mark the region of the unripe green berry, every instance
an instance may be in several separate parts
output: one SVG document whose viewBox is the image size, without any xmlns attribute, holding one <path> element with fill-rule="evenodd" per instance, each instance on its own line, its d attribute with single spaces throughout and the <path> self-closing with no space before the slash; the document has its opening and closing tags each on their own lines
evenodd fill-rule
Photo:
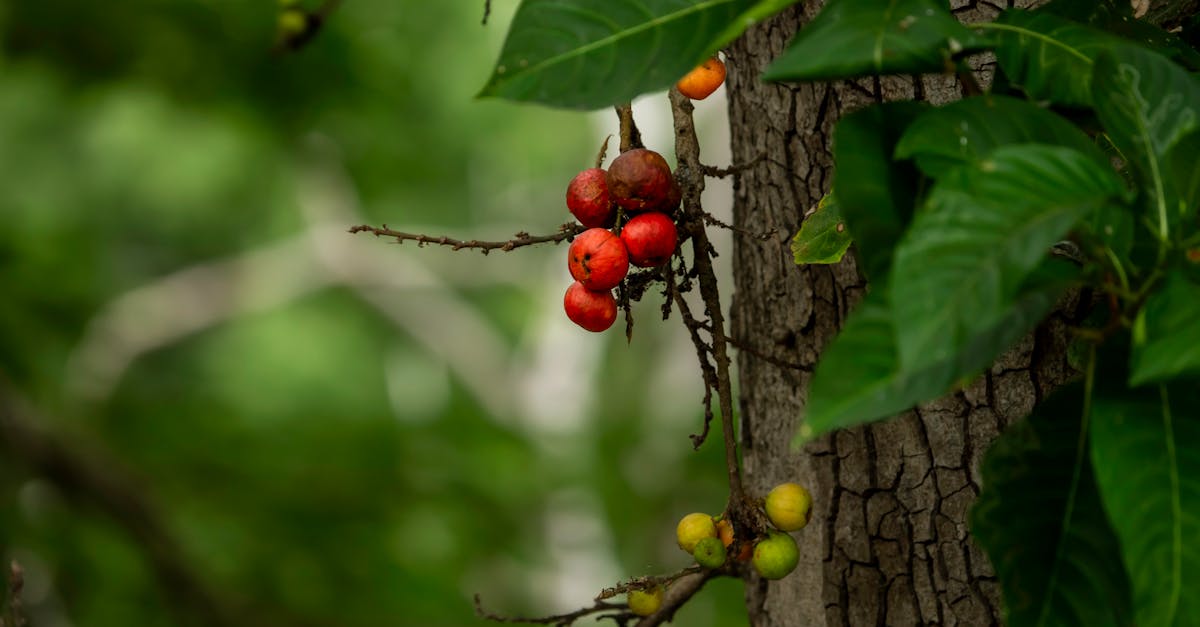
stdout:
<svg viewBox="0 0 1200 627">
<path fill-rule="evenodd" d="M 699 541 L 696 545 L 693 554 L 698 564 L 707 569 L 715 569 L 720 567 L 725 563 L 726 557 L 726 551 L 723 543 L 718 537 L 708 537 Z"/>
<path fill-rule="evenodd" d="M 770 531 L 767 538 L 759 541 L 755 547 L 752 562 L 755 568 L 762 577 L 773 580 L 782 578 L 794 570 L 798 562 L 798 548 L 795 541 L 789 534 L 776 531 Z"/>
<path fill-rule="evenodd" d="M 648 590 L 633 590 L 628 593 L 627 601 L 631 612 L 639 616 L 649 616 L 658 611 L 662 604 L 664 593 L 664 589 L 660 584 Z"/>
</svg>

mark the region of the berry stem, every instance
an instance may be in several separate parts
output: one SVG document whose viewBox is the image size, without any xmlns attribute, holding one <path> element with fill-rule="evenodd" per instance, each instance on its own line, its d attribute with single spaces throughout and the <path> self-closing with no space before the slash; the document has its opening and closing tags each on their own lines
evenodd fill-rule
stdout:
<svg viewBox="0 0 1200 627">
<path fill-rule="evenodd" d="M 543 243 L 556 243 L 570 239 L 586 229 L 580 225 L 573 222 L 563 224 L 555 234 L 538 236 L 533 236 L 526 233 L 517 233 L 514 239 L 501 241 L 462 240 L 444 236 L 434 236 L 396 231 L 388 228 L 386 224 L 380 227 L 365 225 L 354 226 L 349 229 L 350 233 L 368 232 L 378 237 L 392 237 L 399 243 L 406 241 L 416 241 L 419 246 L 434 244 L 449 247 L 456 251 L 463 249 L 476 249 L 485 254 L 492 250 L 510 251 L 517 248 Z"/>
</svg>

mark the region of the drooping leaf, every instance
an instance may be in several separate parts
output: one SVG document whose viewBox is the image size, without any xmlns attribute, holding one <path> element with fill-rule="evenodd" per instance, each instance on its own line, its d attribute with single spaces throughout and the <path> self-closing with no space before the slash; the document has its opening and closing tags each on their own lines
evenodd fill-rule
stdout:
<svg viewBox="0 0 1200 627">
<path fill-rule="evenodd" d="M 1104 166 L 1109 160 L 1083 132 L 1063 118 L 1029 102 L 1005 96 L 978 96 L 957 101 L 939 108 L 928 110 L 909 125 L 896 147 L 896 159 L 912 158 L 927 175 L 938 177 L 954 167 L 983 160 L 997 147 L 1013 144 L 1041 143 L 1059 145 L 1075 149 Z"/>
<path fill-rule="evenodd" d="M 1120 46 L 1100 55 L 1094 65 L 1092 90 L 1095 110 L 1110 139 L 1131 165 L 1142 190 L 1141 204 L 1161 239 L 1166 239 L 1173 224 L 1192 209 L 1181 201 L 1180 192 L 1168 178 L 1164 155 L 1197 127 L 1200 113 L 1200 87 L 1194 78 L 1178 66 L 1159 55 L 1133 46 Z"/>
<path fill-rule="evenodd" d="M 840 261 L 852 242 L 851 238 L 837 203 L 828 193 L 821 200 L 815 210 L 804 218 L 801 228 L 791 242 L 791 248 L 796 264 L 832 264 Z"/>
<path fill-rule="evenodd" d="M 1162 288 L 1150 296 L 1140 313 L 1136 323 L 1131 361 L 1130 386 L 1136 386 L 1152 382 L 1159 382 L 1179 376 L 1200 373 L 1200 286 L 1186 279 L 1182 273 L 1173 273 Z"/>
<path fill-rule="evenodd" d="M 925 110 L 924 105 L 912 102 L 892 102 L 858 111 L 841 119 L 834 130 L 833 149 L 835 164 L 833 193 L 855 241 L 860 267 L 868 277 L 883 277 L 891 264 L 893 251 L 912 215 L 914 204 L 919 196 L 920 174 L 911 162 L 892 160 L 896 143 L 909 123 Z"/>
<path fill-rule="evenodd" d="M 750 0 L 523 0 L 515 15 L 495 69 L 480 95 L 535 102 L 558 107 L 592 109 L 628 101 L 641 94 L 667 88 L 717 49 L 718 39 L 748 11 L 765 3 Z"/>
<path fill-rule="evenodd" d="M 811 81 L 837 79 L 876 74 L 943 72 L 953 56 L 961 52 L 983 48 L 985 41 L 961 24 L 949 11 L 945 2 L 938 0 L 830 0 L 815 19 L 799 32 L 789 46 L 766 70 L 764 79 L 770 81 Z"/>
<path fill-rule="evenodd" d="M 1102 508 L 1091 465 L 1084 412 L 1084 384 L 1078 383 L 1059 390 L 1035 407 L 1032 415 L 1010 426 L 990 447 L 982 465 L 983 489 L 969 516 L 971 533 L 985 550 L 998 576 L 1003 594 L 1005 624 L 1074 627 L 1125 627 L 1131 624 L 1132 613 L 1129 584 L 1114 533 Z"/>
<path fill-rule="evenodd" d="M 915 368 L 904 368 L 900 362 L 892 313 L 886 302 L 889 289 L 879 284 L 850 316 L 842 330 L 823 354 L 814 374 L 804 419 L 796 438 L 797 444 L 830 431 L 886 418 L 948 392 L 957 383 L 980 372 L 1001 352 L 1014 343 L 1045 316 L 1079 274 L 1074 264 L 1058 259 L 1047 259 L 1032 273 L 1008 308 L 981 325 L 960 354 Z"/>
<path fill-rule="evenodd" d="M 939 180 L 924 210 L 919 212 L 896 250 L 890 285 L 901 362 L 907 370 L 951 359 L 966 350 L 972 338 L 1010 307 L 1011 300 L 1032 269 L 1042 260 L 1051 244 L 1060 239 L 1074 224 L 1123 193 L 1123 185 L 1113 172 L 1073 149 L 1040 145 L 1015 145 L 998 148 L 983 162 L 963 167 Z"/>
<path fill-rule="evenodd" d="M 1193 131 L 1177 141 L 1165 155 L 1166 180 L 1170 188 L 1170 197 L 1174 199 L 1181 218 L 1181 239 L 1190 236 L 1197 229 L 1196 218 L 1200 208 L 1200 131 Z"/>
<path fill-rule="evenodd" d="M 1133 9 L 1133 3 L 1126 0 L 1055 0 L 1039 8 L 1039 12 L 1051 13 L 1109 33 L 1151 49 L 1179 63 L 1190 70 L 1200 69 L 1200 54 L 1179 36 L 1161 29 L 1145 20 L 1136 18 Z"/>
<path fill-rule="evenodd" d="M 720 49 L 737 38 L 751 26 L 771 16 L 800 1 L 801 0 L 760 0 L 744 12 L 737 18 L 715 39 L 713 49 Z"/>
<path fill-rule="evenodd" d="M 1194 592 L 1200 588 L 1200 539 L 1200 379 L 1181 380 L 1168 385 L 1126 390 L 1119 379 L 1107 385 L 1098 385 L 1093 403 L 1091 434 L 1091 455 L 1103 504 L 1120 542 L 1123 559 L 1132 584 L 1136 624 L 1140 627 L 1200 626 L 1200 597 Z"/>
<path fill-rule="evenodd" d="M 998 62 L 1011 84 L 1019 87 L 1035 100 L 1045 100 L 1063 105 L 1089 106 L 1092 99 L 1090 84 L 1094 59 L 1100 52 L 1119 44 L 1121 40 L 1107 33 L 1049 13 L 1018 10 L 1007 10 L 988 29 L 996 31 L 997 43 L 995 50 Z"/>
</svg>

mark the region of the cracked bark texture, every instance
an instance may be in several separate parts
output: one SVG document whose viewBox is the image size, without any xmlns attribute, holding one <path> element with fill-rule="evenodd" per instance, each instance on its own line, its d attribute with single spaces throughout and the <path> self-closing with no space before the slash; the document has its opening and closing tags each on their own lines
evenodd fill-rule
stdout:
<svg viewBox="0 0 1200 627">
<path fill-rule="evenodd" d="M 803 413 L 811 371 L 785 370 L 743 351 L 738 357 L 743 464 L 749 493 L 762 495 L 778 482 L 793 480 L 808 486 L 814 495 L 814 520 L 796 536 L 802 550 L 798 572 L 778 582 L 750 581 L 745 594 L 751 623 L 756 626 L 968 625 L 978 627 L 1000 624 L 999 587 L 983 551 L 968 537 L 967 513 L 980 490 L 979 463 L 989 444 L 1006 425 L 1026 414 L 1040 398 L 1073 375 L 1066 361 L 1065 326 L 1081 314 L 1077 297 L 1067 298 L 1046 323 L 1001 357 L 989 371 L 967 388 L 885 422 L 835 433 L 795 452 L 788 446 Z M 943 104 L 963 95 L 954 76 L 899 77 L 801 85 L 766 84 L 757 80 L 765 66 L 782 51 L 798 28 L 818 12 L 821 2 L 808 2 L 754 28 L 730 47 L 729 85 L 733 162 L 746 164 L 765 152 L 766 158 L 737 178 L 734 195 L 735 227 L 754 234 L 776 229 L 780 236 L 767 242 L 735 235 L 733 266 L 735 291 L 731 309 L 733 336 L 756 339 L 754 349 L 771 356 L 812 366 L 867 288 L 850 255 L 838 265 L 795 266 L 787 242 L 799 228 L 802 215 L 830 188 L 833 171 L 829 138 L 839 116 L 881 100 L 915 98 Z M 951 4 L 965 23 L 992 19 L 1006 2 L 959 1 Z M 990 82 L 986 58 L 976 66 L 983 84 Z"/>
</svg>

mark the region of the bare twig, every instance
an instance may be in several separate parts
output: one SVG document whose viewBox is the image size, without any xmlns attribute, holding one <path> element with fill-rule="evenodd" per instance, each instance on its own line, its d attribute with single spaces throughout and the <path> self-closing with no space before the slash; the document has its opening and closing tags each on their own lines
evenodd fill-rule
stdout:
<svg viewBox="0 0 1200 627">
<path fill-rule="evenodd" d="M 775 237 L 778 233 L 778 229 L 774 228 L 764 233 L 754 233 L 749 231 L 729 224 L 722 221 L 709 213 L 703 212 L 705 223 L 715 226 L 753 238 L 765 241 Z"/>
<path fill-rule="evenodd" d="M 615 107 L 619 122 L 620 130 L 620 152 L 624 153 L 629 150 L 643 147 L 643 145 L 640 133 L 633 118 L 631 103 L 626 103 Z"/>
<path fill-rule="evenodd" d="M 607 152 L 609 141 L 612 136 L 608 135 L 605 139 L 597 155 L 594 167 L 597 168 L 601 168 Z"/>
<path fill-rule="evenodd" d="M 22 593 L 24 586 L 24 571 L 17 561 L 13 560 L 10 565 L 10 571 L 8 581 L 8 593 L 7 622 L 0 620 L 0 625 L 6 624 L 10 627 L 24 627 L 26 623 L 22 615 Z"/>
<path fill-rule="evenodd" d="M 492 7 L 491 0 L 484 0 L 484 9 L 481 24 L 485 26 L 487 25 L 491 12 Z"/>
<path fill-rule="evenodd" d="M 715 363 L 718 403 L 720 407 L 725 448 L 726 466 L 730 488 L 730 516 L 736 532 L 749 532 L 748 515 L 744 512 L 745 500 L 737 458 L 737 447 L 733 423 L 733 406 L 730 364 L 718 283 L 710 255 L 711 246 L 706 231 L 704 213 L 700 200 L 704 185 L 703 170 L 699 157 L 699 145 L 692 116 L 693 105 L 687 97 L 672 89 L 670 93 L 676 140 L 676 155 L 679 162 L 675 175 L 683 191 L 683 223 L 693 240 L 693 268 L 696 272 L 701 294 L 712 329 L 712 355 Z"/>
<path fill-rule="evenodd" d="M 613 586 L 602 590 L 595 599 L 597 602 L 609 599 L 621 594 L 626 594 L 635 590 L 646 590 L 658 585 L 671 586 L 674 582 L 687 576 L 706 572 L 699 565 L 693 565 L 671 574 L 655 576 L 643 576 L 620 582 Z"/>
<path fill-rule="evenodd" d="M 705 176 L 716 178 L 724 178 L 752 168 L 766 158 L 766 152 L 762 152 L 749 162 L 733 164 L 726 168 L 720 168 L 708 165 L 703 165 L 702 169 Z"/>
<path fill-rule="evenodd" d="M 493 622 L 504 623 L 517 623 L 547 625 L 554 625 L 560 627 L 565 627 L 571 625 L 578 619 L 608 611 L 612 611 L 628 615 L 628 610 L 624 604 L 612 603 L 604 601 L 597 601 L 593 606 L 587 607 L 568 613 L 543 617 L 505 617 L 488 611 L 483 608 L 480 594 L 474 594 L 475 613 L 479 617 Z"/>
<path fill-rule="evenodd" d="M 486 254 L 493 250 L 510 251 L 521 247 L 544 243 L 557 243 L 568 240 L 584 230 L 582 226 L 574 222 L 563 224 L 557 233 L 549 235 L 534 236 L 524 232 L 517 233 L 513 239 L 502 241 L 460 240 L 446 236 L 432 236 L 402 232 L 388 228 L 386 224 L 380 227 L 365 225 L 359 225 L 349 228 L 350 233 L 368 232 L 378 237 L 392 237 L 399 243 L 406 241 L 416 241 L 420 246 L 431 244 L 450 247 L 454 250 L 474 249 Z"/>
<path fill-rule="evenodd" d="M 713 389 L 717 386 L 717 374 L 709 359 L 711 348 L 699 334 L 699 330 L 707 328 L 705 324 L 694 317 L 691 312 L 688 304 L 675 283 L 673 270 L 668 268 L 665 278 L 670 299 L 677 303 L 681 317 L 695 347 L 701 370 L 704 387 L 704 396 L 702 401 L 704 408 L 704 418 L 702 432 L 690 435 L 695 451 L 699 449 L 707 439 L 713 417 L 712 402 Z"/>
</svg>

